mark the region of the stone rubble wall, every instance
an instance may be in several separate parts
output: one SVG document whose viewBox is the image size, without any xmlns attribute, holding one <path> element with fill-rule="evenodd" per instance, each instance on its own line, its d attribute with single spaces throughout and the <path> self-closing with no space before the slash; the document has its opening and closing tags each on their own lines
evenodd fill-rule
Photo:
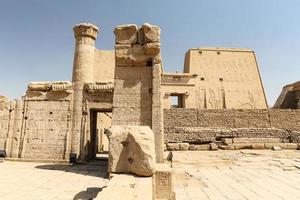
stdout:
<svg viewBox="0 0 300 200">
<path fill-rule="evenodd" d="M 300 142 L 300 110 L 294 110 L 261 109 L 253 110 L 211 110 L 183 109 L 177 108 L 175 109 L 164 109 L 164 121 L 165 143 L 189 142 L 187 143 L 197 144 L 213 142 L 225 137 L 260 138 L 281 138 L 283 142 Z"/>
</svg>

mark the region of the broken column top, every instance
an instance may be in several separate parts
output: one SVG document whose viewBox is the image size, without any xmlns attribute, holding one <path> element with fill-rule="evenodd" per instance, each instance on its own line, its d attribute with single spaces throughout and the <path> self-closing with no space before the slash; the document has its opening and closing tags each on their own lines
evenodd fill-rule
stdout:
<svg viewBox="0 0 300 200">
<path fill-rule="evenodd" d="M 94 39 L 94 41 L 97 37 L 98 31 L 99 33 L 99 28 L 97 26 L 90 23 L 82 23 L 75 25 L 73 29 L 74 33 L 74 35 L 76 39 L 82 37 L 89 37 Z"/>
</svg>

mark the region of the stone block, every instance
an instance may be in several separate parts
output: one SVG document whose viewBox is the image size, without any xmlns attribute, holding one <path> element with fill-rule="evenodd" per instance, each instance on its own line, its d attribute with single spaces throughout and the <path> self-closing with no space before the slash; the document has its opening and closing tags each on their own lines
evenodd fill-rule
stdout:
<svg viewBox="0 0 300 200">
<path fill-rule="evenodd" d="M 218 145 L 219 149 L 226 150 L 234 150 L 235 149 L 234 145 L 219 145 L 219 147 Z"/>
<path fill-rule="evenodd" d="M 124 173 L 132 173 L 141 176 L 149 176 L 153 175 L 155 160 L 154 134 L 148 126 L 122 126 L 114 125 L 108 130 L 109 146 L 109 172 Z"/>
<path fill-rule="evenodd" d="M 114 29 L 115 39 L 116 44 L 136 44 L 138 39 L 138 29 L 136 25 L 134 24 L 125 24 L 127 25 L 122 25 L 118 26 Z"/>
<path fill-rule="evenodd" d="M 287 149 L 296 150 L 298 149 L 298 144 L 296 143 L 287 143 Z"/>
<path fill-rule="evenodd" d="M 233 143 L 233 139 L 231 138 L 222 138 L 222 142 L 225 144 L 232 144 Z"/>
<path fill-rule="evenodd" d="M 144 33 L 143 28 L 139 28 L 138 31 L 138 44 L 144 44 L 145 43 L 144 38 Z"/>
<path fill-rule="evenodd" d="M 168 143 L 167 146 L 167 150 L 170 151 L 178 151 L 179 149 L 179 143 Z"/>
<path fill-rule="evenodd" d="M 160 200 L 175 200 L 175 195 L 173 191 L 174 187 L 174 174 L 168 164 L 156 164 L 155 168 L 155 172 L 152 181 L 153 179 L 153 199 Z"/>
<path fill-rule="evenodd" d="M 144 23 L 142 26 L 142 27 L 144 34 L 144 42 L 147 43 L 156 42 L 160 42 L 160 28 L 158 26 L 152 25 L 148 23 Z"/>
<path fill-rule="evenodd" d="M 201 151 L 208 150 L 210 149 L 210 146 L 207 144 L 200 144 L 198 145 L 194 144 L 190 144 L 189 146 L 189 150 L 199 151 L 197 150 Z"/>
<path fill-rule="evenodd" d="M 133 57 L 132 55 L 133 53 L 132 46 L 127 44 L 116 44 L 115 47 L 115 61 L 117 66 L 131 66 L 133 65 L 132 58 Z"/>
<path fill-rule="evenodd" d="M 265 143 L 264 146 L 265 144 L 265 149 L 271 149 L 274 147 L 272 146 L 277 146 L 281 148 L 282 149 L 287 149 L 287 143 Z"/>
<path fill-rule="evenodd" d="M 179 143 L 179 150 L 186 151 L 189 149 L 189 143 Z"/>
<path fill-rule="evenodd" d="M 252 149 L 252 145 L 250 144 L 234 144 L 234 148 L 235 150 L 246 149 Z"/>
<path fill-rule="evenodd" d="M 265 149 L 264 143 L 253 143 L 255 144 L 251 144 L 252 148 L 253 149 L 258 150 Z"/>
<path fill-rule="evenodd" d="M 274 151 L 278 151 L 282 150 L 282 148 L 278 146 L 272 146 L 271 150 L 272 149 Z"/>
<path fill-rule="evenodd" d="M 144 45 L 143 46 L 144 53 L 147 55 L 156 55 L 160 53 L 160 43 L 154 42 L 152 43 L 147 43 Z"/>
<path fill-rule="evenodd" d="M 210 150 L 216 151 L 217 149 L 218 151 L 218 145 L 214 143 L 210 143 L 209 146 L 210 146 Z"/>
</svg>

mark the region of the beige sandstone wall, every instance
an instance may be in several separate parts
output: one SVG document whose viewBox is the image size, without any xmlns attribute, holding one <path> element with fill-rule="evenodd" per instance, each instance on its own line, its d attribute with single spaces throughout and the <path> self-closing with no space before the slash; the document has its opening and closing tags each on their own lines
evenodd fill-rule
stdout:
<svg viewBox="0 0 300 200">
<path fill-rule="evenodd" d="M 200 143 L 214 141 L 219 137 L 259 137 L 276 137 L 293 141 L 298 142 L 300 137 L 300 110 L 294 110 L 273 109 L 235 110 L 227 110 L 209 109 L 205 110 L 191 109 L 164 109 L 164 120 L 165 142 L 182 142 L 184 141 L 192 143 Z"/>
<path fill-rule="evenodd" d="M 9 117 L 10 119 L 9 113 L 10 105 L 7 98 L 0 96 L 0 149 L 4 150 L 5 149 L 5 145 L 8 131 L 9 127 Z"/>
<path fill-rule="evenodd" d="M 26 112 L 25 116 L 24 129 L 22 135 L 21 147 L 22 147 L 21 157 L 29 159 L 53 159 L 60 160 L 65 159 L 65 155 L 67 146 L 67 135 L 69 134 L 71 122 L 70 117 L 70 101 L 27 101 L 25 105 Z"/>
<path fill-rule="evenodd" d="M 197 108 L 218 109 L 226 108 L 227 109 L 263 109 L 267 108 L 267 104 L 262 84 L 256 59 L 254 52 L 250 50 L 240 49 L 203 48 L 191 49 L 186 53 L 184 71 L 186 73 L 197 74 L 196 86 L 195 88 Z"/>
<path fill-rule="evenodd" d="M 197 75 L 190 74 L 186 73 L 163 73 L 162 76 L 161 90 L 162 96 L 163 108 L 171 108 L 171 96 L 174 95 L 182 95 L 184 99 L 184 108 L 197 108 L 197 102 L 195 90 L 196 84 L 196 79 Z"/>
<path fill-rule="evenodd" d="M 112 50 L 97 50 L 96 48 L 94 58 L 94 81 L 109 81 L 113 82 L 114 78 L 115 58 L 114 51 Z"/>
<path fill-rule="evenodd" d="M 108 151 L 108 138 L 105 133 L 105 129 L 107 129 L 111 127 L 111 123 L 112 119 L 111 120 L 112 114 L 113 113 L 107 112 L 106 114 L 102 112 L 98 112 L 100 113 L 97 113 L 97 132 L 98 148 L 98 152 L 107 151 Z"/>
</svg>

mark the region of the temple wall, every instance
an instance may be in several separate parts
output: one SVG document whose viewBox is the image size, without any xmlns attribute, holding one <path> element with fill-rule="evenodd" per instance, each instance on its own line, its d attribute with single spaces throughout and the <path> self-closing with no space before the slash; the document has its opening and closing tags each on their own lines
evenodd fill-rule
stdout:
<svg viewBox="0 0 300 200">
<path fill-rule="evenodd" d="M 23 135 L 23 141 L 21 142 L 22 152 L 22 158 L 33 159 L 55 159 L 60 160 L 64 159 L 66 148 L 67 135 L 70 130 L 70 117 L 71 113 L 70 108 L 70 101 L 27 101 L 25 109 L 27 110 L 25 118 L 25 125 Z"/>
<path fill-rule="evenodd" d="M 199 49 L 191 49 L 186 53 L 185 60 L 184 73 L 197 74 L 195 90 L 197 107 L 199 109 L 207 108 L 208 109 L 263 109 L 267 108 L 267 104 L 262 83 L 257 64 L 255 54 L 253 51 L 244 49 L 233 49 L 211 48 L 201 48 Z"/>
<path fill-rule="evenodd" d="M 3 98 L 2 102 L 0 98 L 0 149 L 5 149 L 5 144 L 7 136 L 9 125 L 9 117 L 10 119 L 9 110 L 10 106 L 8 101 L 4 100 Z"/>
<path fill-rule="evenodd" d="M 246 137 L 250 138 L 263 137 L 276 137 L 289 140 L 292 142 L 297 142 L 300 134 L 300 111 L 298 110 L 257 109 L 253 110 L 214 110 L 182 109 L 164 109 L 164 120 L 165 142 L 177 142 L 204 143 L 214 141 L 218 138 L 223 137 Z"/>
<path fill-rule="evenodd" d="M 113 82 L 114 80 L 114 74 L 115 62 L 115 58 L 114 51 L 112 50 L 97 50 L 96 48 L 94 56 L 94 81 L 109 81 Z"/>
</svg>

